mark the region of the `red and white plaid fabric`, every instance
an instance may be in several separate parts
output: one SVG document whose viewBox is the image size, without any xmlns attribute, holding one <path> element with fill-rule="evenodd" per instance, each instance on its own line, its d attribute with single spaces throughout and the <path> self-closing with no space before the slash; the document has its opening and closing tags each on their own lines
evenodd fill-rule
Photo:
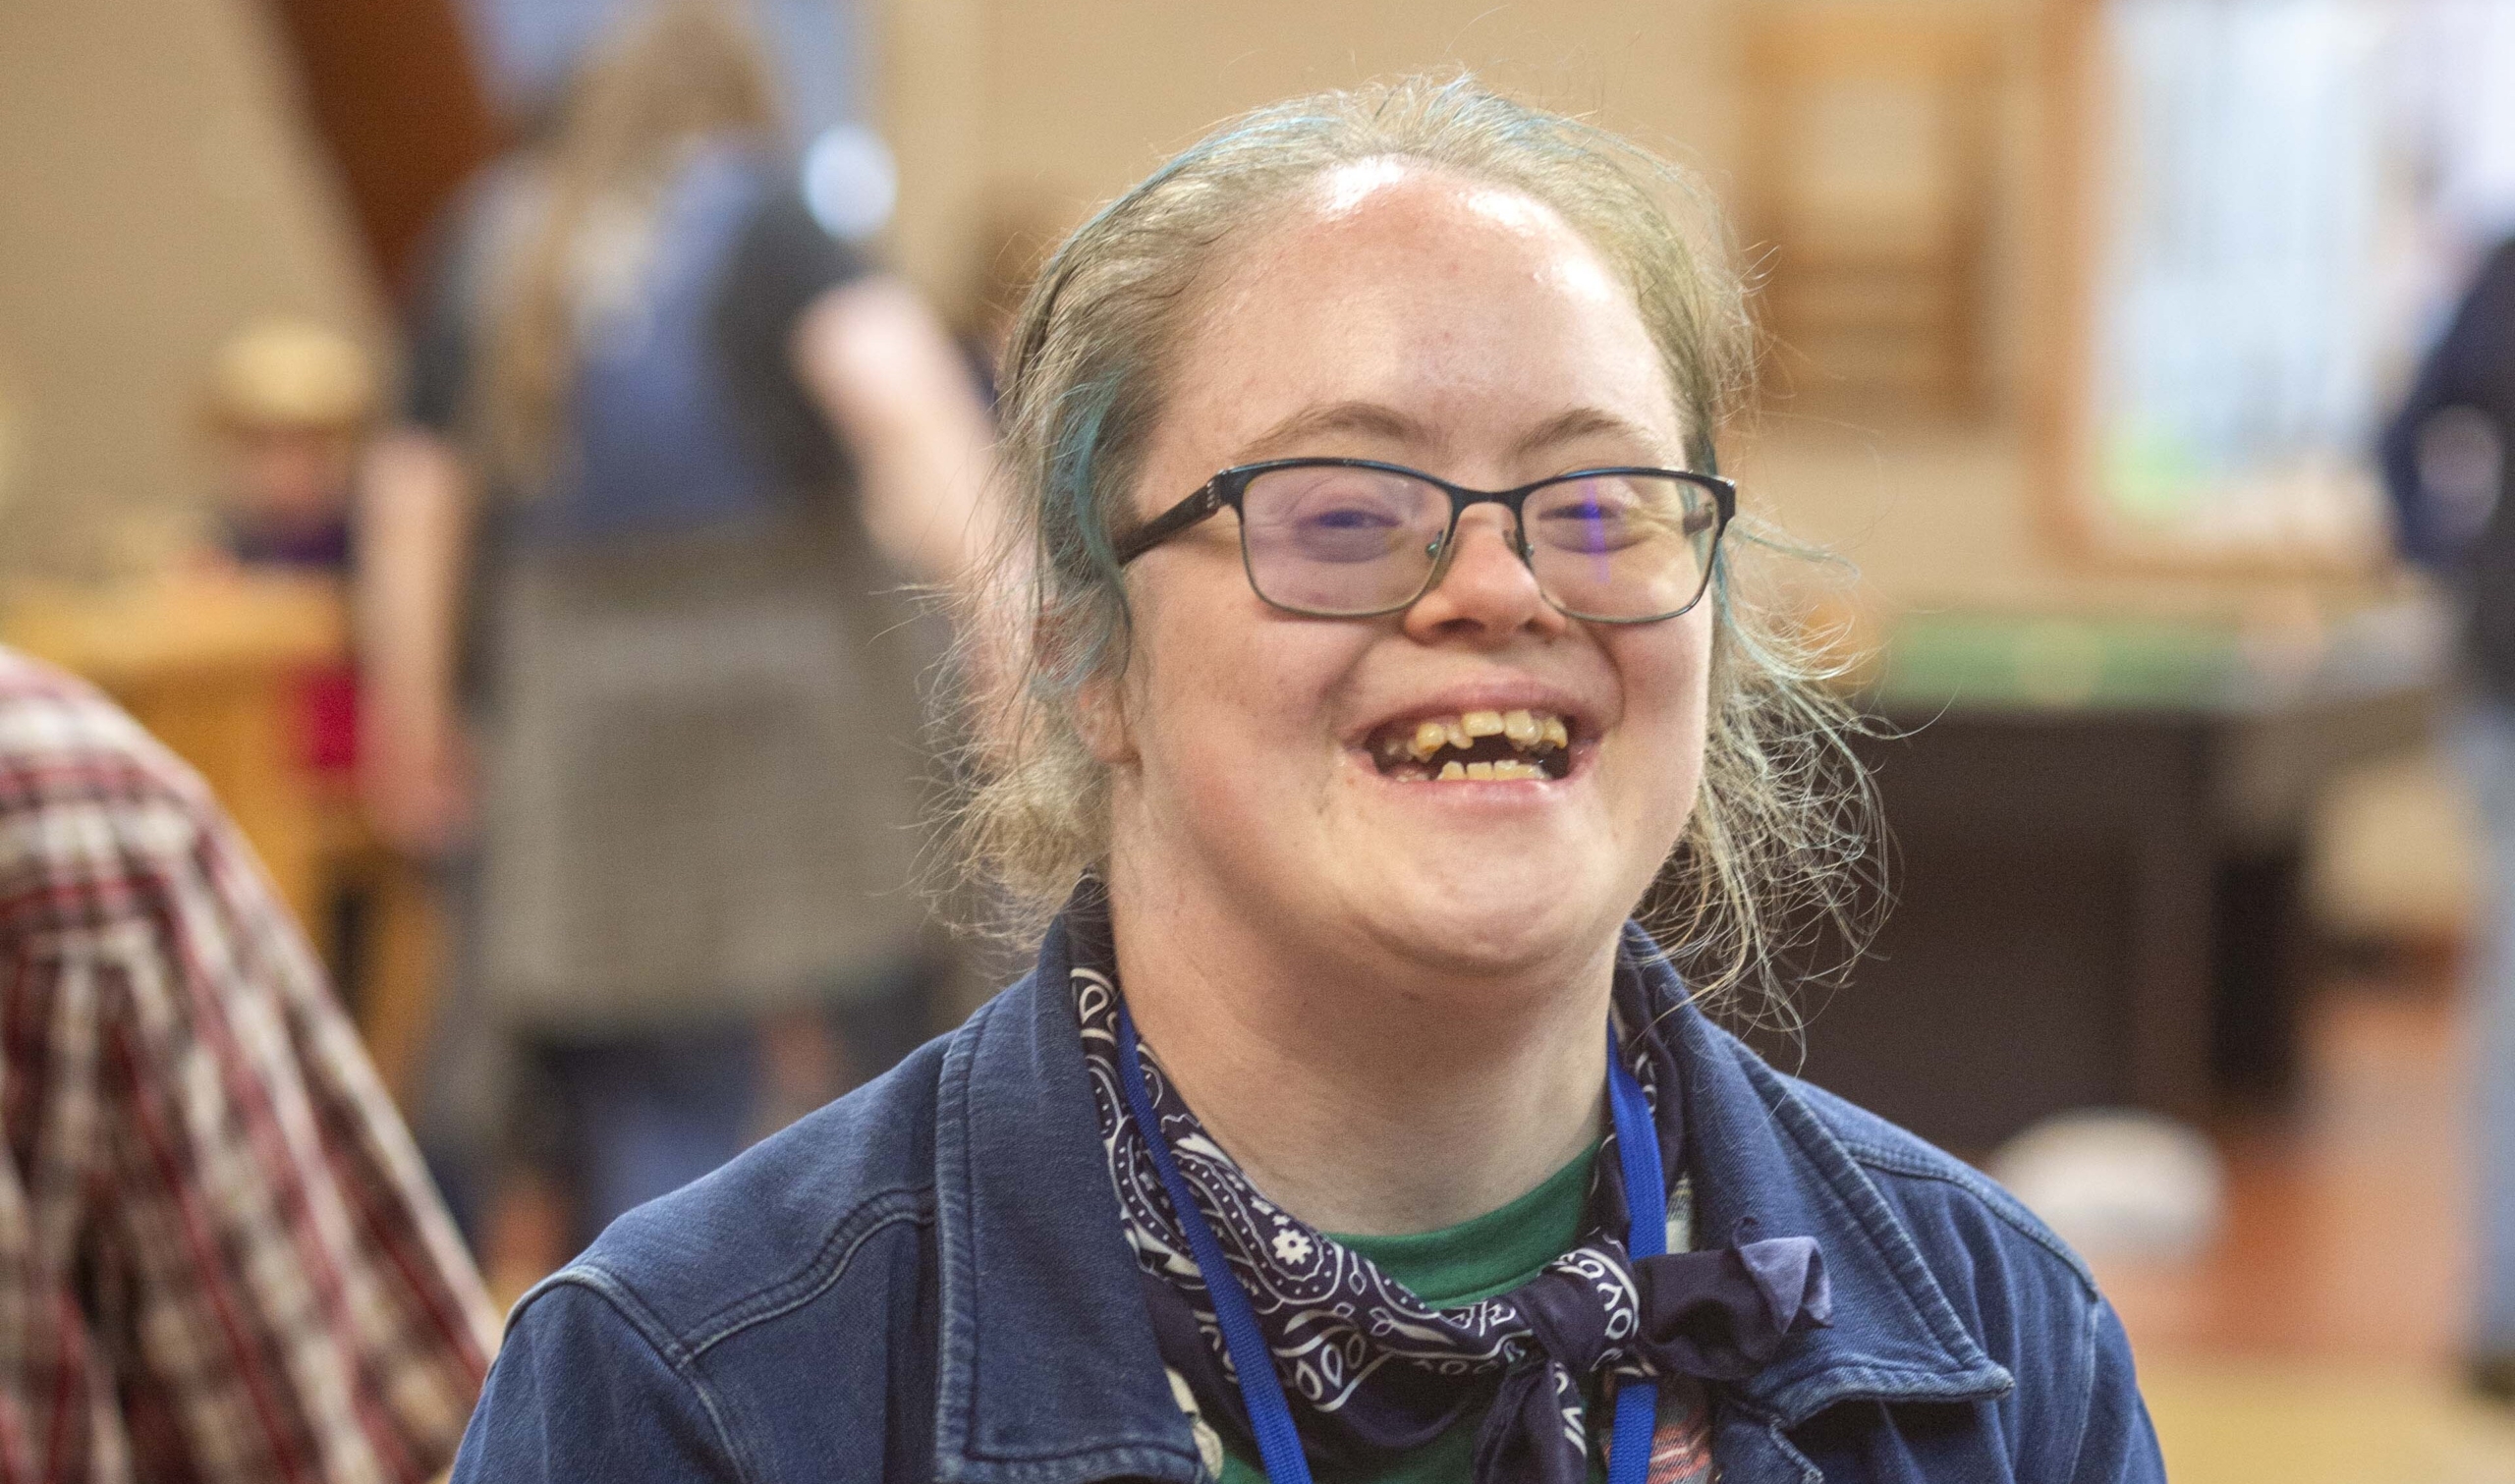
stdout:
<svg viewBox="0 0 2515 1484">
<path fill-rule="evenodd" d="M 385 1092 L 305 943 L 197 778 L 94 691 L 0 648 L 0 1484 L 427 1481 L 451 1460 L 494 1346 L 494 1316 Z"/>
</svg>

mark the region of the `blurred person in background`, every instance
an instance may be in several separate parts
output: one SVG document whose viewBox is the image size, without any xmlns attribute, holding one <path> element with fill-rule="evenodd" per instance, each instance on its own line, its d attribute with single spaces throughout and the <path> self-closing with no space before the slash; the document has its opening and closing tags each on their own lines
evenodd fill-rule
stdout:
<svg viewBox="0 0 2515 1484">
<path fill-rule="evenodd" d="M 2471 1379 L 2484 1394 L 2515 1405 L 2515 500 L 2507 497 L 2510 447 L 2515 447 L 2515 240 L 2490 253 L 2419 373 L 2381 447 L 2381 460 L 2396 506 L 2398 536 L 2406 555 L 2438 574 L 2462 603 L 2461 650 L 2467 690 L 2456 742 L 2480 806 L 2487 879 L 2471 975 L 2478 1125 L 2476 1141 L 2482 1268 Z"/>
<path fill-rule="evenodd" d="M 499 1171 L 482 1238 L 498 1286 L 536 1277 L 624 1210 L 690 1181 L 923 1039 L 936 952 L 916 881 L 929 759 L 917 686 L 930 651 L 902 582 L 953 580 L 980 543 L 991 432 L 972 378 L 949 337 L 911 291 L 833 240 L 810 215 L 784 158 L 768 62 L 749 27 L 721 4 L 672 0 L 629 19 L 575 77 L 544 139 L 475 182 L 449 227 L 417 322 L 405 427 L 383 441 L 369 467 L 363 643 L 371 679 L 370 804 L 392 836 L 419 852 L 477 844 L 465 883 L 466 958 L 423 1127 L 456 1174 L 488 1159 Z"/>
<path fill-rule="evenodd" d="M 201 418 L 218 475 L 211 501 L 214 542 L 200 565 L 210 573 L 305 579 L 330 585 L 346 603 L 352 567 L 354 491 L 361 456 L 379 410 L 376 370 L 366 352 L 335 329 L 302 320 L 275 317 L 250 325 L 220 345 L 204 382 Z M 348 654 L 310 666 L 297 679 L 296 759 L 361 842 L 357 856 L 379 854 L 357 819 L 358 666 Z M 380 889 L 375 874 L 382 860 L 336 860 L 322 938 L 333 946 L 334 982 L 354 999 L 371 988 L 363 942 Z"/>
<path fill-rule="evenodd" d="M 495 1343 L 495 1317 L 403 1127 L 302 938 L 200 780 L 87 687 L 0 648 L 0 1477 L 16 1484 L 419 1484 L 450 1461 Z"/>
<path fill-rule="evenodd" d="M 203 416 L 221 470 L 214 498 L 219 550 L 238 565 L 346 577 L 350 567 L 352 490 L 362 446 L 379 405 L 374 371 L 364 352 L 338 331 L 304 321 L 276 319 L 251 325 L 219 347 L 205 383 Z"/>
</svg>

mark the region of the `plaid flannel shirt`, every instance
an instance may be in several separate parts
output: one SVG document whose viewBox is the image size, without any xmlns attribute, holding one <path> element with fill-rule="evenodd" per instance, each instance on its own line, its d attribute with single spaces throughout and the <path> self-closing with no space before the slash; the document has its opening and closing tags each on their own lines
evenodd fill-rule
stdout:
<svg viewBox="0 0 2515 1484">
<path fill-rule="evenodd" d="M 0 648 L 0 1484 L 426 1481 L 448 1463 L 473 1406 L 494 1340 L 494 1316 L 387 1096 L 307 946 L 199 780 L 94 691 Z"/>
</svg>

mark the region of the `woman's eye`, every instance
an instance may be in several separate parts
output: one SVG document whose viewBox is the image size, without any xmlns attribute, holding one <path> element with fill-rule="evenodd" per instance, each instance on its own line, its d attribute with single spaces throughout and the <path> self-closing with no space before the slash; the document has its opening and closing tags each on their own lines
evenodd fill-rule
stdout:
<svg viewBox="0 0 2515 1484">
<path fill-rule="evenodd" d="M 1545 510 L 1540 519 L 1552 529 L 1567 529 L 1579 527 L 1615 528 L 1631 523 L 1634 513 L 1624 502 L 1583 501 L 1551 507 Z"/>
<path fill-rule="evenodd" d="M 1398 523 L 1387 511 L 1361 506 L 1349 506 L 1316 511 L 1305 517 L 1303 522 L 1316 529 L 1337 530 L 1382 529 Z"/>
<path fill-rule="evenodd" d="M 1535 538 L 1555 549 L 1571 552 L 1599 553 L 1621 549 L 1644 538 L 1632 518 L 1633 512 L 1626 503 L 1584 499 L 1549 508 L 1540 517 Z"/>
</svg>

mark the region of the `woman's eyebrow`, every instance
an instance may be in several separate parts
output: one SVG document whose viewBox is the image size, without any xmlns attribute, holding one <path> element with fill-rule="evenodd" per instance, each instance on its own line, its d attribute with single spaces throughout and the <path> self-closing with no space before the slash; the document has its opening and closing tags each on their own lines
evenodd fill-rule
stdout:
<svg viewBox="0 0 2515 1484">
<path fill-rule="evenodd" d="M 1362 401 L 1347 401 L 1307 408 L 1279 421 L 1242 449 L 1234 462 L 1252 462 L 1299 450 L 1303 444 L 1324 435 L 1343 434 L 1382 439 L 1418 448 L 1434 448 L 1446 441 L 1426 423 L 1386 405 Z M 1659 434 L 1625 417 L 1601 409 L 1583 407 L 1557 413 L 1516 441 L 1511 452 L 1523 456 L 1542 453 L 1558 445 L 1588 437 L 1609 436 L 1652 451 L 1663 459 L 1673 452 Z"/>
<path fill-rule="evenodd" d="M 1385 405 L 1360 401 L 1347 401 L 1303 409 L 1278 422 L 1243 448 L 1235 462 L 1252 462 L 1298 449 L 1303 444 L 1324 435 L 1344 434 L 1377 438 L 1420 447 L 1439 441 L 1425 423 Z"/>
<path fill-rule="evenodd" d="M 1664 458 L 1671 452 L 1661 435 L 1625 417 L 1598 409 L 1586 407 L 1569 410 L 1545 421 L 1516 442 L 1514 453 L 1521 455 L 1539 454 L 1557 445 L 1589 437 L 1609 437 L 1654 451 L 1655 456 Z"/>
</svg>

